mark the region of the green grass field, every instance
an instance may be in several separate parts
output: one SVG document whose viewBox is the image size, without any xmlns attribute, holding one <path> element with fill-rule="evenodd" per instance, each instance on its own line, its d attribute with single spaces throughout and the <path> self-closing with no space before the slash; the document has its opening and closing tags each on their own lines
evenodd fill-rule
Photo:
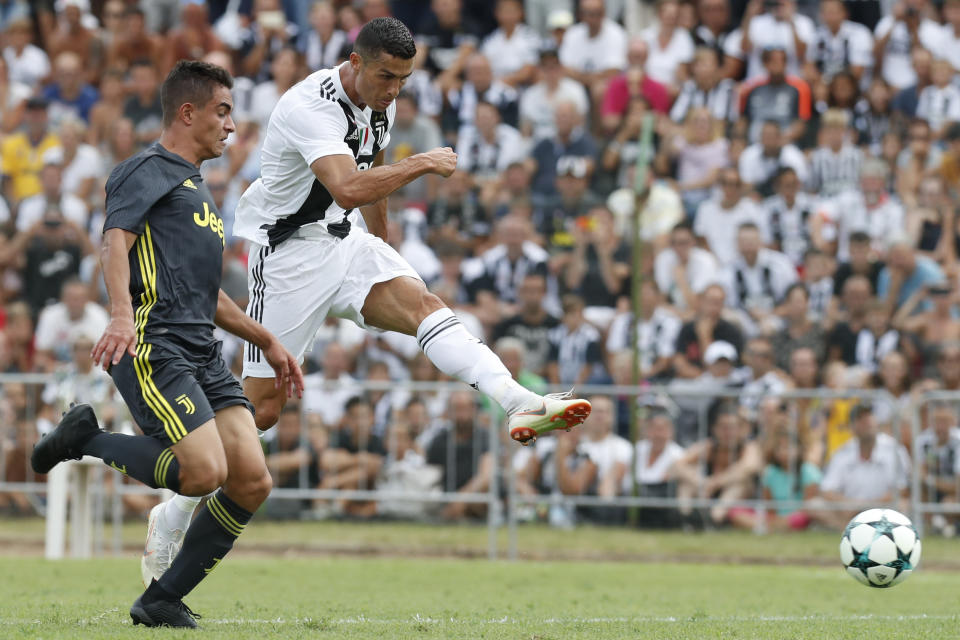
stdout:
<svg viewBox="0 0 960 640">
<path fill-rule="evenodd" d="M 412 525 L 280 524 L 263 523 L 186 601 L 202 615 L 200 637 L 215 639 L 364 638 L 501 638 L 538 640 L 577 638 L 955 638 L 960 636 L 960 591 L 955 557 L 960 542 L 928 539 L 920 571 L 903 584 L 888 590 L 869 589 L 854 582 L 836 564 L 836 535 L 814 534 L 758 538 L 748 534 L 723 532 L 704 535 L 654 534 L 592 528 L 563 532 L 537 527 L 521 528 L 520 542 L 527 558 L 586 556 L 589 560 L 535 560 L 490 562 L 456 556 L 477 555 L 485 544 L 485 530 L 472 527 L 428 527 Z M 184 632 L 132 628 L 126 610 L 140 592 L 137 552 L 87 561 L 46 562 L 36 555 L 38 521 L 0 522 L 0 639 L 184 637 Z M 135 545 L 143 527 L 136 523 L 124 529 L 124 540 Z M 659 553 L 678 562 L 658 563 L 642 561 Z M 715 562 L 724 557 L 752 564 Z M 600 561 L 603 551 L 618 561 Z M 432 550 L 441 557 L 416 557 Z"/>
</svg>

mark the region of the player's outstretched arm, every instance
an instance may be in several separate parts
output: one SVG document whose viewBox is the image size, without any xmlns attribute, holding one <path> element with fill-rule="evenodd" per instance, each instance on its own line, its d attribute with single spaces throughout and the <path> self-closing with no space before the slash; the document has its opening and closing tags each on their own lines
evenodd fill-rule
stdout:
<svg viewBox="0 0 960 640">
<path fill-rule="evenodd" d="M 92 351 L 92 356 L 95 366 L 100 365 L 106 370 L 111 364 L 118 364 L 125 352 L 134 357 L 136 356 L 136 338 L 132 300 L 129 292 L 130 272 L 128 254 L 138 236 L 134 233 L 120 228 L 112 228 L 105 231 L 101 252 L 101 267 L 110 303 L 110 322 Z"/>
<path fill-rule="evenodd" d="M 387 197 L 395 191 L 416 179 L 429 173 L 435 173 L 447 178 L 456 169 L 457 155 L 450 147 L 442 147 L 423 153 L 410 156 L 393 165 L 375 166 L 365 171 L 360 170 L 351 156 L 343 154 L 324 156 L 311 163 L 311 169 L 319 181 L 325 186 L 339 206 L 347 210 L 365 206 Z"/>
<path fill-rule="evenodd" d="M 267 361 L 276 372 L 276 388 L 286 387 L 288 397 L 302 397 L 304 384 L 302 372 L 295 357 L 280 343 L 278 339 L 259 323 L 250 317 L 221 289 L 218 298 L 218 303 L 214 320 L 216 325 L 233 334 L 259 347 L 262 351 Z"/>
</svg>

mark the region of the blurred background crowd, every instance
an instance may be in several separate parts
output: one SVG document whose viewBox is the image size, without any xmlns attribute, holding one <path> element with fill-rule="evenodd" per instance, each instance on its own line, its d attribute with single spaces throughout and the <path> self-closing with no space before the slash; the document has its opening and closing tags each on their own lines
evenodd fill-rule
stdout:
<svg viewBox="0 0 960 640">
<path fill-rule="evenodd" d="M 903 412 L 917 392 L 960 389 L 960 219 L 955 215 L 960 176 L 960 0 L 394 0 L 38 0 L 0 0 L 0 372 L 55 374 L 49 385 L 4 384 L 0 408 L 6 480 L 27 480 L 26 457 L 38 434 L 73 398 L 109 406 L 118 400 L 108 377 L 92 369 L 88 353 L 108 321 L 98 263 L 105 180 L 115 165 L 157 139 L 162 120 L 158 86 L 177 59 L 196 58 L 222 65 L 234 74 L 235 132 L 222 158 L 205 163 L 202 171 L 227 227 L 223 287 L 242 307 L 247 303 L 246 246 L 230 234 L 236 201 L 259 173 L 259 147 L 276 99 L 307 74 L 347 59 L 358 28 L 373 17 L 394 15 L 409 25 L 419 43 L 415 69 L 398 100 L 387 163 L 443 144 L 456 148 L 460 168 L 447 180 L 427 175 L 390 198 L 390 241 L 473 332 L 493 346 L 520 382 L 532 388 L 631 383 L 633 352 L 639 349 L 642 378 L 659 390 L 640 400 L 648 410 L 632 443 L 628 413 L 635 396 L 595 395 L 593 415 L 584 427 L 520 450 L 505 442 L 502 465 L 489 459 L 489 429 L 502 430 L 501 416 L 469 391 L 412 393 L 395 383 L 441 379 L 410 337 L 366 332 L 331 317 L 306 360 L 307 390 L 301 403 L 290 406 L 265 444 L 276 486 L 483 492 L 496 468 L 523 494 L 640 495 L 721 498 L 712 509 L 651 510 L 647 523 L 755 526 L 758 513 L 728 505 L 745 496 L 804 502 L 769 512 L 770 526 L 786 529 L 847 520 L 819 507 L 832 500 L 897 503 L 917 471 L 925 500 L 956 502 L 960 462 L 956 407 L 947 402 L 924 405 L 918 438 Z M 355 514 L 431 515 L 419 506 L 320 501 L 272 506 L 276 516 L 308 510 Z M 522 516 L 564 524 L 580 518 L 616 523 L 624 514 L 616 509 L 550 510 L 544 506 Z M 34 508 L 23 494 L 0 494 L 0 509 L 23 514 Z M 452 503 L 437 516 L 479 515 L 477 505 Z M 224 352 L 239 373 L 240 344 L 226 336 Z M 633 282 L 639 282 L 640 318 L 629 311 Z M 364 391 L 365 380 L 396 384 L 390 390 Z M 640 135 L 652 130 L 652 155 L 645 159 Z M 640 220 L 640 243 L 630 241 L 633 218 Z M 939 516 L 933 524 L 952 534 L 952 520 Z M 120 429 L 123 411 L 105 419 Z M 630 266 L 637 248 L 640 274 Z"/>
</svg>

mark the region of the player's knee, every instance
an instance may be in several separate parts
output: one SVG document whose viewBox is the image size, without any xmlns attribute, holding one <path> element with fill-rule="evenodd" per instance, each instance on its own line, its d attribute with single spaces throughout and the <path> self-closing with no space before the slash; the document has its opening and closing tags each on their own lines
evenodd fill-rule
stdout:
<svg viewBox="0 0 960 640">
<path fill-rule="evenodd" d="M 248 482 L 248 490 L 251 500 L 260 503 L 266 500 L 272 490 L 273 482 L 270 474 L 265 467 L 260 474 Z"/>
<path fill-rule="evenodd" d="M 278 395 L 264 396 L 256 406 L 255 421 L 257 428 L 261 430 L 266 430 L 272 427 L 278 422 L 280 414 L 284 405 L 284 399 L 281 393 Z"/>
<path fill-rule="evenodd" d="M 228 493 L 236 499 L 239 503 L 252 509 L 261 504 L 267 499 L 273 486 L 271 477 L 265 465 L 260 465 L 255 468 L 246 469 L 236 473 L 228 482 Z"/>
<path fill-rule="evenodd" d="M 181 467 L 181 493 L 186 495 L 203 496 L 215 491 L 225 483 L 227 476 L 227 468 L 225 460 L 220 460 L 215 456 L 211 456 L 200 463 L 191 465 L 185 468 Z"/>
</svg>

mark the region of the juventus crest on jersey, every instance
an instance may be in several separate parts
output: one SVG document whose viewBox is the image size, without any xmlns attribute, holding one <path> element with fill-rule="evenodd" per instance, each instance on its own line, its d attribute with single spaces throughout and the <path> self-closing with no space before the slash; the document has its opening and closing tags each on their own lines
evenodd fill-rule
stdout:
<svg viewBox="0 0 960 640">
<path fill-rule="evenodd" d="M 347 95 L 340 80 L 340 66 L 315 72 L 286 92 L 280 99 L 270 117 L 261 153 L 261 175 L 245 192 L 238 203 L 234 229 L 236 235 L 262 245 L 276 246 L 307 226 L 314 226 L 340 238 L 346 237 L 352 225 L 361 223 L 357 209 L 344 210 L 312 172 L 310 165 L 317 159 L 332 155 L 351 155 L 361 170 L 369 169 L 380 151 L 388 145 L 396 108 L 393 102 L 385 112 L 372 111 L 368 106 L 361 110 Z"/>
</svg>

